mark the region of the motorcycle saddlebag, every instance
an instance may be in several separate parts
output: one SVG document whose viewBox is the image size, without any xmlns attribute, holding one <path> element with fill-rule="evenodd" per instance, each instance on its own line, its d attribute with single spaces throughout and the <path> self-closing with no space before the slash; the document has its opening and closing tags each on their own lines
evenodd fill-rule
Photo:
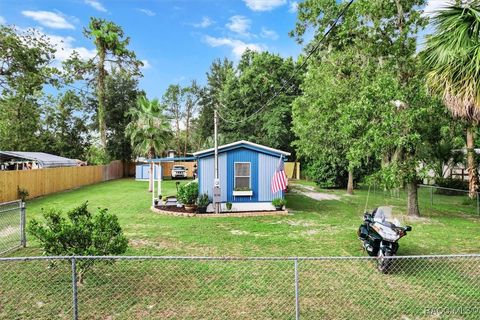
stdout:
<svg viewBox="0 0 480 320">
<path fill-rule="evenodd" d="M 358 233 L 358 237 L 361 239 L 366 239 L 368 235 L 368 230 L 366 225 L 364 224 L 362 224 L 359 228 Z"/>
</svg>

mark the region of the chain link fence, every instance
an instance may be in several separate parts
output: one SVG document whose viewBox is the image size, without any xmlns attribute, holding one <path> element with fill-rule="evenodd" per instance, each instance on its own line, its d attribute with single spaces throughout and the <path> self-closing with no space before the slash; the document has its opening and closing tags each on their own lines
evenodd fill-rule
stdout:
<svg viewBox="0 0 480 320">
<path fill-rule="evenodd" d="M 25 247 L 26 243 L 25 230 L 25 205 L 22 201 L 18 200 L 4 203 L 0 203 L 0 254 L 3 254 L 21 247 Z"/>
<path fill-rule="evenodd" d="M 480 195 L 477 191 L 477 196 L 474 200 L 469 197 L 469 191 L 465 190 L 435 186 L 433 185 L 419 185 L 419 191 L 420 195 L 424 195 L 428 192 L 429 203 L 424 201 L 423 205 L 428 205 L 433 208 L 437 207 L 441 207 L 446 210 L 451 211 L 455 210 L 463 213 L 480 215 Z"/>
<path fill-rule="evenodd" d="M 420 211 L 427 209 L 436 209 L 446 213 L 461 213 L 469 215 L 475 215 L 480 216 L 480 191 L 475 199 L 470 199 L 468 190 L 455 189 L 451 188 L 440 187 L 433 185 L 418 185 L 418 199 Z M 370 190 L 371 195 L 369 208 L 375 205 L 393 205 L 400 206 L 406 204 L 407 194 L 405 189 L 384 190 L 372 183 Z M 368 190 L 368 185 L 363 190 Z"/>
<path fill-rule="evenodd" d="M 377 271 L 377 259 L 368 257 L 270 258 L 148 257 L 52 257 L 0 258 L 0 319 L 363 319 L 480 319 L 480 255 L 453 255 L 449 256 L 408 256 L 391 258 L 389 272 L 385 274 Z"/>
</svg>

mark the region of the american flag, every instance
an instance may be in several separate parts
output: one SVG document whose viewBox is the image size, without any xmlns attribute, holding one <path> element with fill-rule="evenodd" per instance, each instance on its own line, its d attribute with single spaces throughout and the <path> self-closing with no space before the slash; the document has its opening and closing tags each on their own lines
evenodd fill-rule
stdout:
<svg viewBox="0 0 480 320">
<path fill-rule="evenodd" d="M 275 172 L 272 178 L 271 187 L 272 192 L 275 193 L 281 190 L 286 190 L 286 189 L 288 182 L 285 172 L 283 158 L 281 157 Z"/>
</svg>

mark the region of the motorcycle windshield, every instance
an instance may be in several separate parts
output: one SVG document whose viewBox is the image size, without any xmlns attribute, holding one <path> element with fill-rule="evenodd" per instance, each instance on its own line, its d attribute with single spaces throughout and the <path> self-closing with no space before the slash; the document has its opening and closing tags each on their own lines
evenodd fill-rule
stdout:
<svg viewBox="0 0 480 320">
<path fill-rule="evenodd" d="M 374 219 L 376 222 L 383 223 L 390 223 L 394 225 L 399 226 L 400 224 L 398 220 L 393 217 L 392 211 L 392 207 L 388 206 L 380 206 L 382 207 L 378 207 L 375 213 Z"/>
</svg>

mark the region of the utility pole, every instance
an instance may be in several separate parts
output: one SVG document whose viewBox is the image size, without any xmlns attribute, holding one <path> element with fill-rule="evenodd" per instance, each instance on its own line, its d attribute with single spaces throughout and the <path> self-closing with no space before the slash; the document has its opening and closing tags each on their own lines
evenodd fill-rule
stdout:
<svg viewBox="0 0 480 320">
<path fill-rule="evenodd" d="M 216 214 L 220 213 L 219 206 L 220 208 L 220 184 L 218 168 L 218 115 L 217 108 L 215 108 L 214 113 L 214 178 L 213 197 L 214 213 Z"/>
</svg>

